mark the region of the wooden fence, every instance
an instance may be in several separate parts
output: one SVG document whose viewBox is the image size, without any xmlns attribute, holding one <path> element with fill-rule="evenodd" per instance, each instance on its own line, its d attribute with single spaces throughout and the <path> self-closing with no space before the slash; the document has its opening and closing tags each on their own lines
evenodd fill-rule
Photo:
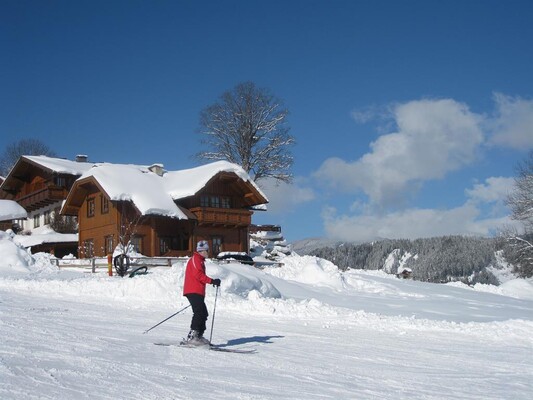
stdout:
<svg viewBox="0 0 533 400">
<path fill-rule="evenodd" d="M 95 273 L 99 270 L 109 270 L 108 257 L 93 257 L 95 258 L 79 259 L 53 259 L 58 268 L 62 268 L 83 269 L 89 272 Z M 148 268 L 163 267 L 172 267 L 173 264 L 177 262 L 186 262 L 189 257 L 130 257 L 130 270 L 135 268 L 144 266 Z M 255 268 L 262 269 L 266 266 L 276 266 L 281 267 L 284 263 L 274 262 L 257 262 L 254 266 Z M 220 260 L 212 259 L 209 261 L 221 263 L 238 262 L 234 260 Z M 115 272 L 114 265 L 112 265 L 113 275 Z"/>
<path fill-rule="evenodd" d="M 99 269 L 109 269 L 108 257 L 93 257 L 95 258 L 81 259 L 55 259 L 54 261 L 59 268 L 78 268 L 90 270 L 93 274 Z M 149 268 L 160 267 L 170 267 L 175 263 L 181 261 L 185 261 L 189 258 L 183 257 L 141 257 L 137 258 L 133 257 L 130 260 L 130 268 L 145 266 Z M 112 265 L 113 271 L 115 267 Z"/>
</svg>

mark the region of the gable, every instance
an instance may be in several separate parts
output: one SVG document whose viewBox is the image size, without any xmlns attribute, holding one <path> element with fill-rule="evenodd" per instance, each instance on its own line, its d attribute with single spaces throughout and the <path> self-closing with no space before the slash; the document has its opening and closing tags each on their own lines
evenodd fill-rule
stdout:
<svg viewBox="0 0 533 400">
<path fill-rule="evenodd" d="M 250 206 L 268 203 L 267 197 L 263 194 L 261 190 L 244 170 L 236 164 L 225 161 L 219 161 L 190 169 L 170 172 L 163 176 L 167 181 L 166 185 L 169 193 L 174 200 L 184 199 L 198 194 L 205 189 L 211 183 L 215 180 L 219 179 L 231 185 L 248 198 L 247 205 Z"/>
<path fill-rule="evenodd" d="M 232 172 L 218 172 L 196 195 L 205 195 L 216 194 L 240 199 L 240 203 L 237 207 L 249 208 L 259 204 L 263 204 L 269 201 L 256 189 L 255 186 L 246 181 L 242 180 L 239 176 Z"/>
<path fill-rule="evenodd" d="M 44 181 L 61 176 L 69 177 L 71 182 L 78 176 L 90 168 L 94 164 L 83 162 L 79 162 L 44 156 L 21 156 L 16 163 L 0 186 L 0 198 L 13 198 L 22 189 L 24 185 L 30 183 L 36 179 Z"/>
</svg>

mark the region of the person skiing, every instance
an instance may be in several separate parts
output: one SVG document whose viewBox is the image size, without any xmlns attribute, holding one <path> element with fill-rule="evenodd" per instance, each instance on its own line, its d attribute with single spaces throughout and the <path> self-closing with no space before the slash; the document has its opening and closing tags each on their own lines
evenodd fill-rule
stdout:
<svg viewBox="0 0 533 400">
<path fill-rule="evenodd" d="M 205 260 L 208 255 L 209 249 L 208 241 L 202 240 L 197 243 L 196 250 L 193 255 L 188 261 L 185 272 L 183 294 L 188 300 L 191 305 L 193 311 L 193 315 L 190 327 L 190 331 L 185 342 L 186 344 L 199 345 L 206 345 L 211 343 L 203 335 L 206 329 L 206 322 L 208 317 L 208 313 L 205 301 L 205 288 L 207 284 L 211 284 L 217 287 L 221 285 L 221 280 L 212 278 L 206 275 L 205 270 Z"/>
</svg>

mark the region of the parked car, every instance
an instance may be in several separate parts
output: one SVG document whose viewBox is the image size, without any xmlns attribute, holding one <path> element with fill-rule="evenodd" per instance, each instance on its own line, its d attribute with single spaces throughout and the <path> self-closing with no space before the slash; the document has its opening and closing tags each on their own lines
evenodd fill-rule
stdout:
<svg viewBox="0 0 533 400">
<path fill-rule="evenodd" d="M 243 252 L 222 252 L 218 254 L 216 258 L 219 260 L 235 260 L 240 262 L 241 263 L 249 265 L 254 265 L 254 261 L 251 256 Z"/>
</svg>

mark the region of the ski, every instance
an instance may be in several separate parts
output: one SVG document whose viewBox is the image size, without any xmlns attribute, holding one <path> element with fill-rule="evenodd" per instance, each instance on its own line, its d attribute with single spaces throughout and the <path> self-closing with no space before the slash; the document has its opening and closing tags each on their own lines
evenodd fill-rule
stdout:
<svg viewBox="0 0 533 400">
<path fill-rule="evenodd" d="M 154 345 L 163 346 L 174 346 L 186 348 L 202 348 L 214 351 L 223 352 L 233 353 L 246 354 L 251 354 L 256 352 L 256 349 L 250 349 L 230 348 L 222 347 L 219 345 L 189 345 L 185 343 L 179 342 L 155 342 Z"/>
<path fill-rule="evenodd" d="M 236 353 L 243 354 L 251 354 L 256 353 L 256 349 L 237 349 L 222 347 L 215 345 L 210 345 L 209 350 L 224 352 Z"/>
<path fill-rule="evenodd" d="M 154 342 L 154 345 L 163 346 L 181 346 L 180 343 L 181 342 Z"/>
</svg>

